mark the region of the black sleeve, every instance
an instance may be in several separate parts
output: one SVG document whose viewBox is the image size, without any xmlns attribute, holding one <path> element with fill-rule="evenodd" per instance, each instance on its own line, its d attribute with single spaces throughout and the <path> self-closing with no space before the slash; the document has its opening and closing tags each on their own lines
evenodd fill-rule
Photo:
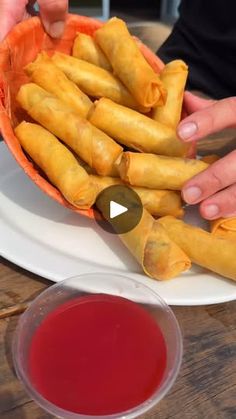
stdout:
<svg viewBox="0 0 236 419">
<path fill-rule="evenodd" d="M 201 91 L 216 99 L 232 96 L 236 96 L 236 0 L 182 0 L 179 10 L 180 16 L 173 29 L 171 34 L 157 52 L 158 56 L 165 62 L 178 58 L 184 60 L 189 65 L 189 75 L 187 88 Z"/>
</svg>

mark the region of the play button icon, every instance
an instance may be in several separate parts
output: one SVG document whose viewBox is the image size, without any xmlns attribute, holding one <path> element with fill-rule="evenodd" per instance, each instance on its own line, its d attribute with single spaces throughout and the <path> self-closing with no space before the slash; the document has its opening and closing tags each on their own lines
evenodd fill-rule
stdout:
<svg viewBox="0 0 236 419">
<path fill-rule="evenodd" d="M 110 203 L 110 219 L 112 219 L 128 211 L 128 208 L 127 208 L 120 204 L 116 202 L 112 201 Z"/>
<path fill-rule="evenodd" d="M 104 217 L 98 216 L 96 218 L 97 223 L 105 230 L 114 234 L 124 234 L 130 231 L 137 226 L 142 216 L 143 208 L 142 203 L 138 195 L 129 187 L 125 185 L 116 185 L 105 188 L 98 196 L 96 202 L 96 206 L 102 215 Z"/>
</svg>

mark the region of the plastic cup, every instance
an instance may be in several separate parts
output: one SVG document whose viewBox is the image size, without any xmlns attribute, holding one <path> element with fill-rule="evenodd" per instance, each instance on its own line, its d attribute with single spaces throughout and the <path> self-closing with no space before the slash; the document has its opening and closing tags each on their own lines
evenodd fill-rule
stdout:
<svg viewBox="0 0 236 419">
<path fill-rule="evenodd" d="M 180 329 L 176 319 L 170 307 L 153 291 L 148 287 L 130 278 L 112 273 L 94 273 L 77 276 L 73 278 L 69 278 L 50 287 L 40 294 L 21 317 L 15 335 L 13 349 L 13 353 L 14 363 L 18 378 L 22 381 L 30 397 L 46 411 L 59 418 L 74 419 L 119 419 L 117 418 L 128 419 L 135 418 L 146 412 L 153 407 L 163 398 L 173 385 L 180 368 L 182 357 L 182 339 Z M 29 351 L 33 337 L 37 329 L 47 316 L 63 304 L 68 303 L 76 298 L 93 295 L 99 294 L 122 297 L 131 301 L 137 304 L 143 308 L 154 318 L 160 329 L 165 340 L 167 351 L 167 358 L 166 367 L 161 381 L 158 387 L 150 397 L 142 403 L 128 410 L 111 414 L 95 415 L 91 415 L 64 410 L 46 399 L 39 393 L 35 387 L 29 372 Z"/>
</svg>

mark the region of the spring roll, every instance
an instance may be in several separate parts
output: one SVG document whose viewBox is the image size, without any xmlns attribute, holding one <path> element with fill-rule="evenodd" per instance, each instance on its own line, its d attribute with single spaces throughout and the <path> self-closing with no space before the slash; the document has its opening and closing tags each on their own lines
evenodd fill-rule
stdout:
<svg viewBox="0 0 236 419">
<path fill-rule="evenodd" d="M 16 98 L 24 110 L 25 109 L 31 117 L 59 138 L 74 151 L 83 160 L 100 175 L 117 175 L 117 169 L 114 168 L 114 162 L 122 152 L 122 148 L 112 139 L 89 123 L 88 121 L 69 109 L 67 105 L 35 84 L 31 83 L 21 86 Z"/>
<path fill-rule="evenodd" d="M 62 53 L 57 52 L 53 55 L 52 59 L 56 66 L 60 68 L 70 80 L 74 82 L 80 89 L 88 95 L 95 98 L 107 97 L 118 103 L 139 111 L 148 112 L 151 108 L 145 108 L 140 106 L 131 95 L 124 85 L 110 72 L 93 64 L 87 62 Z"/>
<path fill-rule="evenodd" d="M 185 144 L 178 139 L 173 129 L 159 123 L 146 116 L 111 101 L 110 99 L 102 98 L 94 104 L 88 118 L 93 125 L 100 129 L 120 143 L 130 148 L 143 152 L 174 156 L 184 156 L 188 154 L 190 146 Z"/>
<path fill-rule="evenodd" d="M 145 107 L 162 106 L 166 100 L 166 91 L 159 77 L 147 62 L 139 49 L 139 47 L 130 34 L 125 23 L 121 19 L 113 18 L 95 32 L 95 40 L 101 48 L 109 60 L 113 68 L 114 72 L 124 84 L 138 103 Z"/>
<path fill-rule="evenodd" d="M 112 71 L 112 68 L 110 63 L 109 62 L 101 49 L 96 43 L 92 37 L 86 34 L 82 33 L 78 33 L 76 38 L 74 42 L 72 55 L 76 58 L 86 61 L 99 67 L 103 68 L 108 71 Z"/>
<path fill-rule="evenodd" d="M 115 164 L 116 165 L 122 180 L 132 185 L 155 189 L 181 190 L 185 182 L 208 167 L 208 164 L 200 160 L 191 159 L 176 157 L 170 157 L 144 153 L 123 152 L 119 157 Z"/>
<path fill-rule="evenodd" d="M 212 234 L 201 229 L 185 223 L 181 220 L 178 220 L 171 216 L 167 216 L 159 219 L 157 222 L 163 226 L 169 236 L 189 257 L 191 261 L 218 274 L 231 279 L 236 280 L 236 260 L 235 256 L 236 252 L 236 242 L 219 237 L 217 237 Z"/>
<path fill-rule="evenodd" d="M 27 65 L 25 69 L 26 73 L 30 76 L 32 81 L 43 88 L 47 91 L 53 94 L 65 103 L 73 110 L 83 117 L 86 118 L 93 104 L 89 97 L 80 90 L 72 81 L 68 79 L 65 75 L 52 61 L 47 55 L 46 53 L 40 53 L 34 63 Z"/>
<path fill-rule="evenodd" d="M 145 209 L 151 214 L 155 216 L 174 215 L 172 216 L 181 217 L 184 215 L 184 211 L 182 207 L 182 202 L 181 197 L 179 193 L 175 191 L 161 190 L 154 190 L 146 188 L 136 187 L 131 187 L 138 195 Z M 91 179 L 97 189 L 98 194 L 108 187 L 116 185 L 121 185 L 125 183 L 121 179 L 117 178 L 96 176 L 92 174 Z"/>
<path fill-rule="evenodd" d="M 124 244 L 130 251 L 140 264 L 147 275 L 158 280 L 165 280 L 173 278 L 190 268 L 191 262 L 184 252 L 170 239 L 164 229 L 144 208 L 141 220 L 136 227 L 127 233 L 123 234 L 119 234 L 119 237 Z M 103 209 L 102 199 L 95 202 L 105 218 L 106 215 Z"/>
<path fill-rule="evenodd" d="M 96 188 L 86 171 L 80 166 L 74 156 L 64 145 L 60 143 L 58 139 L 44 128 L 36 124 L 23 122 L 15 128 L 15 133 L 20 143 L 23 148 L 37 165 L 41 168 L 53 185 L 55 185 L 69 202 L 78 208 L 83 209 L 88 209 L 94 204 L 96 196 Z"/>
<path fill-rule="evenodd" d="M 153 119 L 176 130 L 178 124 L 181 118 L 184 90 L 187 78 L 188 72 L 188 68 L 186 64 L 181 60 L 174 60 L 166 65 L 162 71 L 160 75 L 161 80 L 167 92 L 167 99 L 165 105 L 161 107 L 156 107 L 153 109 L 152 116 Z"/>
<path fill-rule="evenodd" d="M 234 240 L 235 240 L 236 243 L 236 217 L 232 217 L 228 218 L 221 218 L 217 220 L 211 221 L 210 226 L 211 224 L 211 232 L 216 236 L 223 237 L 227 239 Z"/>
</svg>

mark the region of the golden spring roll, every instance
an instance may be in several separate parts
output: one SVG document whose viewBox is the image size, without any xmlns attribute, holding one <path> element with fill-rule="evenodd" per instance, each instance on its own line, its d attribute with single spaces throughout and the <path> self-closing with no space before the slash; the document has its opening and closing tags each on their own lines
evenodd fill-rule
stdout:
<svg viewBox="0 0 236 419">
<path fill-rule="evenodd" d="M 234 240 L 235 240 L 236 243 L 236 217 L 231 217 L 227 218 L 221 218 L 217 220 L 211 221 L 210 225 L 211 227 L 211 232 L 216 236 L 223 237 L 227 239 Z"/>
<path fill-rule="evenodd" d="M 109 60 L 113 68 L 114 72 L 124 84 L 138 103 L 145 107 L 152 107 L 156 105 L 162 106 L 166 100 L 166 91 L 159 77 L 147 62 L 139 49 L 138 45 L 130 34 L 125 23 L 121 20 L 116 18 L 112 18 L 103 26 L 94 33 L 95 40 L 101 48 Z"/>
<path fill-rule="evenodd" d="M 70 80 L 74 82 L 80 89 L 88 95 L 95 98 L 106 97 L 112 99 L 113 101 L 134 109 L 145 112 L 147 112 L 151 109 L 144 108 L 139 105 L 131 95 L 124 85 L 110 72 L 104 69 L 82 60 L 70 56 L 59 52 L 57 52 L 53 55 L 52 59 L 56 66 L 60 68 Z"/>
<path fill-rule="evenodd" d="M 168 236 L 164 229 L 144 208 L 141 220 L 136 227 L 127 233 L 123 234 L 119 234 L 119 237 L 140 264 L 147 275 L 155 279 L 161 280 L 165 280 L 173 278 L 190 268 L 191 264 L 190 260 L 185 254 Z M 99 209 L 103 214 L 102 202 L 100 200 L 95 202 L 99 205 Z"/>
<path fill-rule="evenodd" d="M 88 121 L 69 109 L 67 105 L 35 84 L 30 83 L 22 86 L 18 92 L 17 99 L 23 109 L 25 109 L 31 117 L 59 138 L 73 150 L 83 160 L 91 167 L 95 169 L 98 174 L 103 175 L 117 175 L 117 169 L 114 168 L 114 162 L 122 152 L 122 148 L 112 139 L 89 123 Z"/>
<path fill-rule="evenodd" d="M 191 159 L 176 157 L 161 156 L 153 154 L 130 152 L 124 152 L 119 157 L 115 164 L 117 167 L 122 180 L 132 185 L 155 189 L 181 190 L 185 182 L 208 167 L 208 164 L 200 160 Z"/>
<path fill-rule="evenodd" d="M 88 118 L 92 124 L 103 131 L 122 144 L 130 148 L 143 152 L 174 156 L 183 156 L 187 155 L 190 146 L 185 144 L 178 139 L 173 129 L 159 123 L 144 115 L 113 102 L 109 99 L 103 98 L 96 102 L 89 115 Z"/>
<path fill-rule="evenodd" d="M 79 113 L 81 116 L 86 118 L 93 104 L 89 97 L 80 90 L 72 81 L 68 79 L 65 75 L 51 60 L 46 53 L 41 53 L 34 62 L 27 65 L 25 69 L 26 73 L 30 76 L 32 81 L 43 88 L 47 91 L 53 94 L 65 103 L 73 110 Z"/>
<path fill-rule="evenodd" d="M 201 229 L 185 223 L 181 220 L 178 220 L 171 216 L 167 216 L 159 219 L 158 221 L 165 229 L 170 238 L 188 255 L 191 261 L 218 274 L 231 279 L 236 280 L 236 260 L 235 256 L 236 252 L 236 242 L 219 237 L 217 237 L 212 234 Z"/>
<path fill-rule="evenodd" d="M 219 160 L 220 158 L 219 156 L 215 154 L 210 154 L 212 155 L 207 155 L 202 157 L 201 160 L 205 162 L 206 163 L 211 164 Z"/>
<path fill-rule="evenodd" d="M 76 38 L 74 42 L 72 55 L 76 58 L 86 61 L 99 67 L 103 68 L 108 71 L 112 71 L 112 67 L 100 47 L 96 43 L 92 37 L 86 34 L 82 33 L 78 33 Z"/>
<path fill-rule="evenodd" d="M 182 217 L 184 213 L 182 206 L 182 202 L 181 197 L 179 193 L 175 191 L 161 190 L 154 190 L 146 188 L 138 187 L 131 187 L 138 195 L 144 207 L 151 215 L 157 216 L 172 215 L 178 217 Z M 96 176 L 92 174 L 91 179 L 97 189 L 98 194 L 108 187 L 116 185 L 121 185 L 125 183 L 121 179 L 117 178 Z"/>
<path fill-rule="evenodd" d="M 153 119 L 176 130 L 178 123 L 180 122 L 183 102 L 184 90 L 187 78 L 188 72 L 188 68 L 186 64 L 181 60 L 174 60 L 166 65 L 162 71 L 160 75 L 161 80 L 167 92 L 167 97 L 165 105 L 161 107 L 156 107 L 153 109 L 152 116 Z"/>
<path fill-rule="evenodd" d="M 15 128 L 15 133 L 22 147 L 29 155 L 32 159 L 44 172 L 53 185 L 55 185 L 69 202 L 80 209 L 86 209 L 91 207 L 95 201 L 96 195 L 96 188 L 86 171 L 80 166 L 74 156 L 64 145 L 60 143 L 58 139 L 44 128 L 36 124 L 23 122 Z"/>
</svg>

